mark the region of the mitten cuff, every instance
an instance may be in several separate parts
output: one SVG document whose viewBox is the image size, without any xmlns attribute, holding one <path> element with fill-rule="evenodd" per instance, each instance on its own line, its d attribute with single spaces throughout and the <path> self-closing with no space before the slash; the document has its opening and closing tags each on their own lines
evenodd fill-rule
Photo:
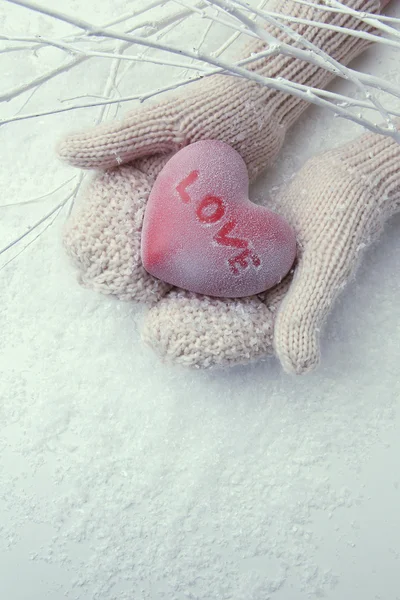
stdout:
<svg viewBox="0 0 400 600">
<path fill-rule="evenodd" d="M 376 33 L 373 27 L 362 22 L 356 17 L 343 13 L 328 12 L 323 0 L 314 3 L 325 7 L 320 9 L 295 2 L 291 0 L 286 0 L 279 12 L 285 15 L 318 23 L 316 26 L 299 23 L 287 23 L 294 32 L 310 42 L 337 61 L 346 65 L 354 58 L 365 50 L 372 43 L 367 40 L 321 27 L 325 25 L 356 30 L 362 32 Z M 323 68 L 292 57 L 279 55 L 273 58 L 258 62 L 250 70 L 256 71 L 263 76 L 275 78 L 281 77 L 292 82 L 303 84 L 312 87 L 323 88 L 336 76 L 329 71 Z M 269 90 L 267 93 L 269 106 L 273 105 L 276 121 L 288 128 L 295 121 L 309 104 L 305 101 L 285 93 Z M 371 13 L 380 13 L 380 0 L 348 0 L 344 3 L 349 9 Z M 302 43 L 293 41 L 288 35 L 277 28 L 269 26 L 266 31 L 278 40 L 289 44 L 295 48 L 306 49 Z M 257 51 L 263 51 L 260 44 Z"/>
<path fill-rule="evenodd" d="M 363 186 L 368 189 L 376 201 L 383 205 L 386 203 L 394 212 L 399 205 L 400 193 L 400 144 L 391 137 L 369 133 L 360 137 L 351 143 L 330 153 L 334 159 L 339 160 L 348 174 L 352 173 Z M 400 129 L 400 121 L 396 125 Z"/>
<path fill-rule="evenodd" d="M 71 135 L 61 143 L 58 149 L 60 156 L 71 164 L 85 168 L 116 166 L 148 155 L 173 152 L 186 144 L 203 139 L 218 139 L 232 145 L 241 155 L 247 164 L 251 180 L 277 156 L 284 139 L 286 130 L 308 106 L 308 102 L 280 91 L 261 86 L 244 78 L 215 75 L 192 84 L 186 93 L 174 99 L 136 111 L 121 121 L 100 126 L 89 132 Z M 370 42 L 348 34 L 321 28 L 319 24 L 329 25 L 362 31 L 372 31 L 371 27 L 347 14 L 332 12 L 287 0 L 283 3 L 282 12 L 297 18 L 315 22 L 316 26 L 299 23 L 290 24 L 293 30 L 338 61 L 346 64 L 366 47 Z M 248 69 L 269 78 L 281 78 L 314 87 L 324 87 L 335 75 L 321 67 L 287 55 L 279 55 L 260 59 L 249 65 Z M 377 13 L 380 5 L 379 0 L 347 0 L 347 7 Z M 301 41 L 294 41 L 276 26 L 268 25 L 265 31 L 279 41 L 304 49 Z M 258 40 L 248 47 L 245 56 L 262 51 L 266 45 L 266 41 Z M 322 7 L 323 0 L 315 0 Z"/>
</svg>

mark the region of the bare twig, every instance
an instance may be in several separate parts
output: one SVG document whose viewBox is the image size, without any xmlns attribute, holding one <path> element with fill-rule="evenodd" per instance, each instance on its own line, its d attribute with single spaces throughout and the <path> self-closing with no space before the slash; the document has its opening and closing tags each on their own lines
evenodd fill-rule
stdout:
<svg viewBox="0 0 400 600">
<path fill-rule="evenodd" d="M 270 17 L 280 21 L 292 23 L 302 24 L 315 27 L 322 29 L 345 34 L 352 37 L 363 39 L 372 43 L 375 42 L 398 49 L 400 48 L 400 42 L 378 35 L 368 32 L 322 22 L 308 19 L 290 16 L 292 15 L 266 10 L 258 11 L 259 16 Z M 250 13 L 254 13 L 255 11 L 251 6 L 242 2 L 238 2 L 244 10 Z M 397 38 L 400 38 L 400 32 L 393 28 L 391 28 L 391 35 Z M 318 9 L 325 8 L 323 5 L 318 5 Z M 233 2 L 236 0 L 229 0 Z"/>
<path fill-rule="evenodd" d="M 104 37 L 139 44 L 166 52 L 182 55 L 195 60 L 200 60 L 223 71 L 255 81 L 259 84 L 291 94 L 312 103 L 332 109 L 340 116 L 347 118 L 376 132 L 397 137 L 399 132 L 390 125 L 386 128 L 369 122 L 361 116 L 355 115 L 342 106 L 334 105 L 315 94 L 304 92 L 286 80 L 263 77 L 237 65 L 230 64 L 215 57 L 206 55 L 205 53 L 186 50 L 128 34 L 97 28 L 84 20 L 72 17 L 54 9 L 44 8 L 29 0 L 6 0 L 15 4 L 29 8 L 75 26 L 87 32 L 88 37 L 100 35 Z M 268 43 L 275 42 L 282 53 L 301 59 L 331 71 L 335 75 L 343 75 L 342 71 L 329 61 L 322 61 L 320 57 L 314 53 L 287 45 L 282 50 L 282 44 L 272 40 L 259 28 L 256 32 Z M 345 74 L 347 78 L 357 76 L 352 70 L 348 69 Z M 387 91 L 386 82 L 382 81 L 379 86 Z M 359 85 L 364 85 L 363 77 L 359 76 Z M 249 30 L 255 35 L 252 21 Z M 26 118 L 32 118 L 40 114 L 27 115 Z M 222 3 L 224 0 L 215 0 L 214 4 Z M 52 112 L 62 112 L 68 109 L 64 108 Z M 2 122 L 10 122 L 15 119 L 11 118 Z M 230 3 L 230 14 L 234 11 Z M 90 105 L 82 105 L 78 108 L 95 105 Z M 53 114 L 50 110 L 47 114 Z M 20 120 L 19 116 L 14 120 Z M 167 89 L 171 89 L 169 85 Z"/>
<path fill-rule="evenodd" d="M 49 70 L 48 72 L 25 84 L 19 85 L 0 96 L 0 102 L 6 102 L 17 97 L 23 93 L 28 91 L 41 85 L 60 74 L 66 72 L 84 62 L 89 57 L 83 56 L 78 56 L 54 69 Z"/>
<path fill-rule="evenodd" d="M 321 11 L 328 12 L 344 14 L 348 15 L 349 11 L 347 7 L 341 3 L 336 3 L 334 7 L 333 4 L 317 4 L 309 0 L 293 0 L 295 3 L 315 8 Z M 357 11 L 356 18 L 360 20 L 369 19 L 375 19 L 381 22 L 392 22 L 400 26 L 400 18 L 387 16 L 382 14 L 378 14 L 370 13 L 363 11 L 359 14 Z"/>
<path fill-rule="evenodd" d="M 6 102 L 35 87 L 40 85 L 77 66 L 94 56 L 86 52 L 82 55 L 74 58 L 68 62 L 53 69 L 31 81 L 16 87 L 0 95 L 0 102 L 4 101 Z M 142 33 L 142 37 L 152 35 L 156 32 L 158 33 L 164 29 L 180 21 L 189 15 L 192 11 L 186 9 L 160 20 L 156 26 L 150 31 Z M 158 0 L 149 4 L 147 8 L 121 17 L 108 22 L 100 27 L 106 29 L 114 25 L 125 21 L 165 2 L 165 0 Z M 36 38 L 20 36 L 18 38 L 14 36 L 0 36 L 0 39 L 10 41 L 19 39 L 28 42 L 36 41 Z M 59 42 L 51 39 L 50 44 L 71 52 L 71 50 L 67 43 Z M 44 46 L 43 42 L 39 44 L 27 45 L 25 49 L 36 51 Z M 79 35 L 69 36 L 64 39 L 85 40 L 84 33 Z M 206 3 L 199 2 L 197 6 L 201 6 Z M 106 56 L 109 58 L 114 58 L 114 56 Z M 128 29 L 127 34 L 132 31 Z"/>
<path fill-rule="evenodd" d="M 65 206 L 70 199 L 78 190 L 80 183 L 79 181 L 73 191 L 65 198 L 59 203 L 49 212 L 38 220 L 31 228 L 19 236 L 0 250 L 0 255 L 1 255 L 10 249 L 29 235 L 41 225 L 47 221 L 53 215 L 64 206 Z"/>
<path fill-rule="evenodd" d="M 14 203 L 4 204 L 0 205 L 0 208 L 5 208 L 25 205 L 37 203 L 51 196 L 64 187 L 73 181 L 77 176 L 75 176 L 63 182 L 63 183 L 52 190 L 40 196 L 27 200 Z"/>
<path fill-rule="evenodd" d="M 211 75 L 233 76 L 247 79 L 263 86 L 294 95 L 303 100 L 334 111 L 336 115 L 350 120 L 372 131 L 398 139 L 399 135 L 391 120 L 391 116 L 400 116 L 400 110 L 386 109 L 371 92 L 371 88 L 386 92 L 400 99 L 400 88 L 387 80 L 345 67 L 312 43 L 301 37 L 291 28 L 290 24 L 299 24 L 345 34 L 400 49 L 400 34 L 392 25 L 400 25 L 400 19 L 370 13 L 354 11 L 338 0 L 330 0 L 323 5 L 307 0 L 293 1 L 326 11 L 350 15 L 382 32 L 384 36 L 269 11 L 264 8 L 264 0 L 255 9 L 244 0 L 171 0 L 178 6 L 160 19 L 152 19 L 150 11 L 164 5 L 167 0 L 151 0 L 138 9 L 127 12 L 99 26 L 60 11 L 55 3 L 52 7 L 41 6 L 33 0 L 5 0 L 11 3 L 68 24 L 73 28 L 72 32 L 60 38 L 1 35 L 0 39 L 12 45 L 8 48 L 0 49 L 0 53 L 28 51 L 38 52 L 47 47 L 52 46 L 68 54 L 69 60 L 43 74 L 0 95 L 0 101 L 6 102 L 26 92 L 31 91 L 18 113 L 7 119 L 0 120 L 0 125 L 85 108 L 100 108 L 96 123 L 101 123 L 112 106 L 119 107 L 122 103 L 135 100 L 143 101 Z M 40 86 L 85 62 L 95 58 L 110 60 L 110 67 L 103 91 L 98 97 L 87 94 L 76 95 L 73 99 L 93 97 L 92 101 L 25 114 L 19 114 Z M 263 76 L 246 68 L 254 61 L 278 54 L 286 55 L 311 63 L 351 82 L 363 97 L 359 99 L 293 82 L 280 77 L 272 78 Z M 184 69 L 184 78 L 145 93 L 122 96 L 118 87 L 132 65 L 141 62 L 159 64 Z M 34 203 L 52 195 L 76 178 L 76 184 L 71 192 L 49 212 L 39 219 L 32 227 L 2 249 L 0 255 L 22 242 L 36 230 L 41 229 L 3 268 L 13 260 L 42 235 L 66 206 L 71 211 L 85 176 L 81 173 L 45 195 L 11 205 L 7 203 L 0 208 Z M 197 49 L 181 48 L 160 40 L 191 15 L 205 23 Z M 242 35 L 265 42 L 265 50 L 240 61 L 230 62 L 221 58 L 227 49 Z M 210 55 L 202 49 L 214 23 L 228 27 L 232 33 L 224 43 Z M 267 22 L 280 30 L 297 43 L 293 45 L 274 38 L 260 26 L 259 21 Z M 378 125 L 359 114 L 359 108 L 370 109 L 385 119 L 387 126 Z M 135 45 L 142 49 L 140 53 L 130 54 L 130 48 Z M 188 70 L 198 71 L 197 75 L 188 78 Z M 167 53 L 178 58 L 172 60 L 164 58 Z M 148 55 L 157 50 L 161 55 Z M 67 98 L 60 98 L 60 103 L 66 102 Z"/>
<path fill-rule="evenodd" d="M 336 70 L 344 79 L 351 81 L 367 100 L 369 100 L 380 113 L 382 118 L 390 125 L 394 125 L 389 114 L 373 94 L 367 90 L 364 84 L 354 72 L 336 60 L 317 46 L 296 32 L 286 25 L 282 24 L 273 17 L 270 16 L 264 11 L 255 8 L 250 10 L 256 15 L 263 17 L 268 23 L 276 27 L 286 34 L 290 39 L 300 43 L 322 60 L 322 66 L 326 66 L 327 70 L 331 70 L 329 66 Z M 262 40 L 263 30 L 258 25 L 254 23 L 237 9 L 231 7 L 232 2 L 243 7 L 244 3 L 242 0 L 233 0 L 229 3 L 225 0 L 209 0 L 211 3 L 227 10 L 256 33 L 258 33 Z M 292 53 L 290 45 L 280 42 L 280 51 L 289 55 Z"/>
</svg>

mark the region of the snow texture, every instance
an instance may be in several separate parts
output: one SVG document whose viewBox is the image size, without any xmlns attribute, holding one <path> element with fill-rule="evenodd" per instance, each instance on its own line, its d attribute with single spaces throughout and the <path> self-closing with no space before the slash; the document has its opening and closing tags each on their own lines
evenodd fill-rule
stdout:
<svg viewBox="0 0 400 600">
<path fill-rule="evenodd" d="M 343 292 L 323 334 L 323 364 L 316 373 L 300 378 L 286 377 L 275 359 L 225 371 L 203 372 L 165 366 L 139 339 L 142 309 L 80 288 L 61 246 L 61 233 L 67 210 L 63 209 L 51 226 L 30 247 L 1 270 L 0 334 L 0 598 L 7 600 L 184 600 L 304 600 L 315 597 L 330 600 L 399 600 L 400 472 L 399 279 L 400 266 L 399 217 L 392 220 L 379 244 L 369 250 L 354 282 Z M 76 173 L 56 160 L 53 148 L 62 133 L 94 124 L 99 112 L 83 110 L 1 126 L 1 235 L 2 248 L 62 201 L 65 187 L 37 203 L 20 206 L 16 204 L 54 189 Z M 251 196 L 258 201 L 287 181 L 310 155 L 358 135 L 359 128 L 313 108 L 289 136 L 278 164 L 255 187 Z M 89 71 L 82 65 L 41 88 L 29 101 L 28 111 L 43 110 L 60 98 L 84 93 L 101 94 L 107 75 L 107 63 L 95 58 Z M 1 24 L 8 32 L 41 31 L 47 35 L 63 35 L 68 28 L 3 2 Z M 101 23 L 125 10 L 130 2 L 111 0 L 81 2 L 70 0 L 63 2 L 63 10 Z M 357 63 L 360 68 L 399 83 L 398 55 L 392 49 L 374 48 Z M 40 68 L 35 55 L 1 54 L 4 89 L 18 84 Z M 146 80 L 167 77 L 165 69 L 147 65 L 132 68 L 123 82 L 126 87 L 146 89 Z M 25 94 L 3 108 L 3 116 L 14 114 L 28 98 Z M 1 256 L 3 265 L 32 238 L 28 238 Z M 48 66 L 59 61 L 58 51 L 47 52 Z M 347 85 L 337 82 L 332 89 L 343 91 Z M 197 30 L 191 29 L 187 35 L 192 42 Z"/>
</svg>

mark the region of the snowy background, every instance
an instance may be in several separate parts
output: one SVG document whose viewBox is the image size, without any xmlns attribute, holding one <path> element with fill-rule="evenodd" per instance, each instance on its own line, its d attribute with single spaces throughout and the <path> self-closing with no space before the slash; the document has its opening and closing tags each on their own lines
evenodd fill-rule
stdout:
<svg viewBox="0 0 400 600">
<path fill-rule="evenodd" d="M 166 366 L 139 340 L 143 309 L 80 288 L 62 248 L 61 236 L 69 205 L 62 203 L 77 183 L 75 170 L 57 162 L 53 146 L 63 134 L 96 123 L 100 109 L 94 108 L 9 123 L 0 127 L 0 247 L 5 247 L 60 204 L 60 210 L 0 257 L 0 598 L 6 600 L 125 600 L 232 600 L 304 600 L 315 597 L 330 600 L 398 600 L 400 559 L 400 413 L 399 323 L 400 217 L 393 218 L 379 243 L 367 253 L 355 281 L 345 290 L 328 322 L 323 337 L 323 363 L 317 372 L 297 379 L 284 375 L 276 359 L 213 373 Z M 360 128 L 313 107 L 289 136 L 279 161 L 253 190 L 253 199 L 265 202 L 312 154 L 358 135 Z M 109 62 L 94 58 L 89 69 L 84 63 L 41 87 L 31 98 L 28 92 L 1 107 L 3 120 L 20 112 L 43 112 L 61 100 L 85 94 L 102 96 L 108 80 Z M 61 61 L 57 50 L 42 51 L 38 56 L 24 52 L 1 53 L 2 93 Z M 2 1 L 0 20 L 2 31 L 15 35 L 65 35 L 69 27 Z M 101 23 L 139 4 L 127 0 L 67 0 L 61 10 Z M 393 49 L 376 47 L 357 60 L 357 67 L 400 84 L 399 54 Z M 151 88 L 151 81 L 166 84 L 176 71 L 148 64 L 129 67 L 119 90 L 131 94 Z M 189 24 L 184 31 L 190 41 L 202 32 Z M 390 12 L 400 17 L 400 6 L 394 1 Z M 335 83 L 331 88 L 343 92 L 347 85 Z M 210 32 L 210 44 L 223 34 Z M 17 205 L 52 192 L 34 203 Z M 112 119 L 114 108 L 103 116 Z"/>
</svg>

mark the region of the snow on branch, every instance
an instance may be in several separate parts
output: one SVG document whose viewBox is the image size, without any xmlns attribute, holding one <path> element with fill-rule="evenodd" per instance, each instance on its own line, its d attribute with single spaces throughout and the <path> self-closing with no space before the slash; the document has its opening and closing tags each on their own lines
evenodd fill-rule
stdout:
<svg viewBox="0 0 400 600">
<path fill-rule="evenodd" d="M 317 105 L 329 108 L 339 115 L 354 121 L 374 131 L 394 135 L 390 111 L 385 109 L 370 90 L 369 86 L 399 97 L 400 89 L 381 79 L 355 71 L 342 65 L 303 38 L 303 48 L 272 39 L 262 26 L 262 22 L 272 23 L 295 40 L 299 35 L 290 27 L 290 23 L 300 22 L 306 25 L 316 25 L 335 31 L 342 30 L 347 34 L 400 48 L 400 41 L 336 26 L 283 16 L 278 13 L 252 7 L 241 0 L 207 0 L 190 5 L 183 0 L 175 0 L 175 3 L 185 7 L 185 11 L 177 12 L 158 23 L 150 19 L 125 30 L 111 29 L 117 24 L 124 23 L 162 4 L 166 1 L 156 0 L 142 9 L 100 26 L 52 8 L 44 7 L 29 0 L 6 0 L 9 2 L 68 24 L 82 30 L 73 37 L 74 42 L 40 36 L 40 45 L 59 48 L 75 58 L 26 83 L 1 94 L 0 101 L 7 101 L 52 79 L 91 58 L 102 58 L 112 60 L 118 57 L 121 61 L 146 62 L 198 71 L 196 79 L 218 73 L 231 74 L 253 80 L 262 85 L 292 94 Z M 319 90 L 306 90 L 294 83 L 277 78 L 273 79 L 261 76 L 244 68 L 242 62 L 227 61 L 218 57 L 224 52 L 205 53 L 198 48 L 190 49 L 158 41 L 155 36 L 168 24 L 177 23 L 193 14 L 197 14 L 209 24 L 219 23 L 235 31 L 235 40 L 240 34 L 261 39 L 272 48 L 275 44 L 280 54 L 295 57 L 327 69 L 336 75 L 352 82 L 365 98 L 370 108 L 377 111 L 389 127 L 381 127 L 351 112 L 352 100 L 348 98 L 325 100 Z M 380 21 L 381 16 L 357 12 L 335 1 L 326 10 L 348 13 L 396 38 L 400 35 L 395 28 Z M 107 99 L 102 102 L 84 103 L 41 112 L 24 114 L 0 120 L 2 124 L 26 118 L 40 117 L 80 108 L 99 106 L 106 103 Z M 117 55 L 115 44 L 119 42 L 125 42 L 130 46 L 142 46 L 159 51 L 159 57 L 146 57 L 124 53 Z M 38 40 L 31 36 L 11 36 L 1 35 L 0 39 L 11 43 L 22 42 L 33 44 Z M 154 90 L 150 93 L 127 96 L 124 101 L 135 99 L 143 100 L 171 89 L 173 85 Z M 186 58 L 193 62 L 182 62 L 168 59 L 171 54 Z M 100 45 L 109 39 L 115 42 L 103 50 Z M 316 5 L 305 0 L 295 0 L 300 3 Z M 259 54 L 253 56 L 249 62 L 258 60 Z M 258 18 L 259 22 L 249 17 L 249 13 Z M 210 7 L 218 8 L 217 12 L 211 13 Z M 175 87 L 180 87 L 184 82 L 177 81 Z M 88 47 L 88 41 L 96 39 L 92 45 Z M 131 32 L 141 30 L 140 36 Z M 353 106 L 360 106 L 358 98 Z M 225 19 L 221 18 L 221 14 L 227 15 Z"/>
<path fill-rule="evenodd" d="M 80 16 L 59 10 L 55 4 L 45 6 L 32 0 L 4 0 L 22 10 L 30 11 L 63 30 L 63 35 L 26 31 L 8 33 L 4 30 L 0 36 L 0 60 L 10 60 L 21 55 L 36 58 L 39 65 L 44 52 L 55 51 L 58 63 L 0 92 L 0 106 L 16 107 L 15 111 L 0 117 L 0 127 L 11 126 L 14 122 L 47 117 L 81 109 L 97 110 L 96 123 L 103 122 L 112 107 L 120 108 L 124 103 L 136 101 L 141 102 L 187 85 L 196 80 L 218 74 L 240 77 L 267 87 L 293 95 L 317 106 L 329 109 L 336 115 L 354 122 L 372 131 L 398 139 L 399 134 L 393 120 L 400 112 L 382 101 L 382 95 L 392 99 L 400 99 L 400 87 L 393 82 L 344 66 L 308 40 L 301 38 L 293 27 L 297 24 L 340 32 L 372 42 L 400 49 L 399 18 L 352 10 L 338 0 L 326 0 L 322 6 L 314 0 L 293 0 L 298 3 L 329 12 L 348 14 L 373 27 L 376 33 L 361 31 L 283 14 L 267 9 L 263 0 L 257 6 L 241 0 L 147 0 L 139 9 L 128 11 L 101 24 L 90 22 Z M 261 58 L 278 54 L 293 57 L 324 69 L 353 85 L 355 95 L 341 94 L 308 86 L 280 77 L 268 77 L 246 68 Z M 66 76 L 76 68 L 89 73 L 94 60 L 106 61 L 107 73 L 101 94 L 92 94 L 82 85 L 66 97 L 59 97 L 57 103 L 37 110 L 28 110 L 33 94 Z M 170 79 L 148 89 L 133 89 L 133 93 L 120 92 L 133 66 L 150 64 L 166 69 L 171 74 Z M 231 60 L 229 53 L 233 44 L 258 38 L 265 45 L 262 50 L 241 61 Z M 56 207 L 35 224 L 32 231 L 54 219 L 68 203 L 70 210 L 82 182 L 81 176 L 76 185 Z M 179 43 L 181 39 L 189 39 L 179 34 L 190 25 L 202 36 L 191 44 Z M 274 30 L 283 32 L 295 45 L 276 38 L 266 31 L 265 24 L 272 25 Z M 4 253 L 29 234 L 24 234 L 0 251 Z M 15 104 L 20 96 L 24 101 L 23 106 Z"/>
</svg>

